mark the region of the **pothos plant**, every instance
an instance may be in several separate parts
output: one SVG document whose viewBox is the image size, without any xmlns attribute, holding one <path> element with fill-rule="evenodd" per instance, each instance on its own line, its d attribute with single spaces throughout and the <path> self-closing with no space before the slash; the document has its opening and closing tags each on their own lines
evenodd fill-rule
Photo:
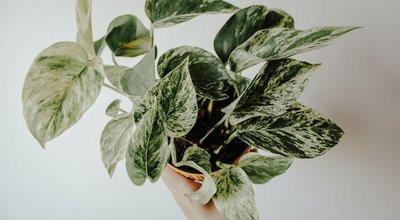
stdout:
<svg viewBox="0 0 400 220">
<path fill-rule="evenodd" d="M 201 188 L 188 196 L 201 203 L 207 203 L 211 198 L 226 219 L 258 219 L 252 183 L 261 184 L 286 171 L 295 158 L 313 158 L 321 155 L 337 144 L 343 133 L 337 125 L 312 109 L 301 104 L 297 100 L 318 65 L 292 59 L 291 56 L 325 46 L 338 37 L 356 28 L 354 27 L 318 27 L 305 30 L 295 30 L 293 18 L 286 12 L 261 5 L 254 5 L 241 9 L 227 2 L 219 0 L 146 0 L 145 11 L 152 25 L 148 28 L 134 15 L 123 15 L 114 19 L 101 39 L 93 42 L 91 22 L 91 0 L 76 0 L 76 11 L 78 32 L 76 42 L 59 42 L 43 50 L 34 61 L 27 75 L 22 94 L 23 110 L 28 128 L 42 146 L 75 124 L 95 101 L 102 87 L 108 87 L 129 98 L 133 107 L 128 111 L 120 109 L 121 100 L 115 100 L 107 107 L 106 114 L 112 117 L 102 133 L 100 143 L 103 162 L 111 177 L 118 162 L 125 159 L 127 173 L 134 184 L 142 186 L 148 178 L 152 183 L 158 180 L 162 171 L 168 163 L 185 171 L 204 174 Z M 183 46 L 167 50 L 158 59 L 154 36 L 154 28 L 164 28 L 184 22 L 202 14 L 233 13 L 221 28 L 214 40 L 215 55 L 207 50 L 193 46 Z M 115 60 L 117 56 L 130 57 L 143 56 L 133 67 L 118 65 Z M 244 70 L 260 63 L 265 63 L 253 79 L 240 75 Z M 105 45 L 111 50 L 115 63 L 111 65 L 103 64 L 101 55 Z M 238 159 L 249 146 L 258 149 L 258 153 L 251 152 Z M 105 83 L 106 77 L 110 84 Z"/>
</svg>

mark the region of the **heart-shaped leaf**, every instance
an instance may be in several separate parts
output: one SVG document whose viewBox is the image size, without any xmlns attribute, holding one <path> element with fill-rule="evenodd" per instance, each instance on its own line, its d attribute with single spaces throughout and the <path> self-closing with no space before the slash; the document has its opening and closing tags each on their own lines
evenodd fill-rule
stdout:
<svg viewBox="0 0 400 220">
<path fill-rule="evenodd" d="M 206 50 L 197 47 L 189 46 L 183 46 L 181 47 L 175 48 L 168 51 L 161 56 L 158 62 L 158 69 L 160 77 L 164 77 L 168 73 L 182 63 L 182 61 L 189 57 L 189 71 L 197 93 L 202 96 L 214 100 L 222 100 L 229 97 L 224 93 L 230 88 L 228 72 L 221 60 Z"/>
<path fill-rule="evenodd" d="M 255 147 L 266 150 L 289 157 L 304 158 L 311 158 L 319 156 L 325 153 L 337 144 L 344 133 L 338 126 L 315 111 L 296 102 L 282 115 L 274 117 L 256 117 L 245 121 L 237 125 L 238 131 L 238 137 L 248 144 Z"/>
<path fill-rule="evenodd" d="M 238 8 L 224 1 L 220 0 L 147 0 L 145 4 L 145 10 L 147 15 L 153 23 L 153 26 L 156 28 L 166 27 L 170 26 L 187 21 L 202 14 L 225 13 L 229 13 L 234 11 L 238 9 Z"/>
<path fill-rule="evenodd" d="M 157 111 L 157 105 L 154 105 L 144 116 L 136 128 L 128 148 L 126 156 L 126 168 L 129 176 L 132 182 L 137 185 L 143 185 L 146 179 L 149 178 L 151 182 L 157 181 L 161 174 L 161 173 L 165 166 L 169 155 L 167 136 Z"/>
<path fill-rule="evenodd" d="M 346 33 L 357 28 L 358 27 L 318 27 L 313 29 L 303 30 L 296 30 L 284 28 L 276 28 L 260 30 L 254 34 L 247 40 L 233 51 L 229 59 L 230 69 L 235 72 L 239 72 L 247 68 L 262 62 L 265 61 L 287 58 L 294 55 L 316 49 L 329 45 L 333 40 Z"/>
<path fill-rule="evenodd" d="M 126 152 L 129 144 L 133 141 L 132 139 L 135 127 L 131 112 L 112 119 L 105 127 L 102 133 L 100 142 L 102 158 L 104 164 L 111 178 L 115 170 L 116 166 L 118 162 L 125 158 Z"/>
<path fill-rule="evenodd" d="M 290 59 L 284 59 L 271 61 L 264 65 L 241 96 L 234 109 L 230 117 L 230 123 L 234 125 L 253 117 L 260 116 L 280 115 L 297 100 L 307 84 L 311 76 L 312 71 L 316 69 L 320 64 L 313 65 L 308 63 Z"/>
<path fill-rule="evenodd" d="M 105 40 L 107 44 L 112 51 L 116 56 L 133 57 L 144 54 L 151 49 L 152 41 L 149 30 L 146 28 L 138 18 L 132 15 L 123 15 L 116 18 L 110 23 Z"/>
<path fill-rule="evenodd" d="M 117 99 L 115 100 L 109 104 L 109 105 L 106 109 L 105 114 L 111 117 L 115 117 L 118 116 L 119 111 L 120 113 L 120 108 L 121 100 Z"/>
<path fill-rule="evenodd" d="M 77 0 L 75 6 L 76 10 L 76 14 L 77 28 L 78 29 L 77 36 L 77 43 L 84 47 L 89 56 L 89 60 L 90 59 L 95 56 L 95 52 L 92 33 L 91 15 L 92 5 L 92 1 L 90 0 Z"/>
<path fill-rule="evenodd" d="M 224 218 L 228 220 L 258 220 L 259 218 L 255 203 L 254 192 L 250 180 L 243 169 L 237 166 L 233 166 L 219 170 L 213 177 L 215 182 L 217 186 L 217 191 L 213 198 L 214 202 L 221 214 L 223 214 Z"/>
<path fill-rule="evenodd" d="M 104 79 L 101 60 L 94 58 L 91 62 L 84 48 L 79 44 L 71 42 L 61 42 L 48 47 L 39 54 L 32 65 L 26 77 L 23 89 L 22 97 L 24 114 L 27 125 L 31 132 L 44 148 L 46 142 L 56 137 L 76 123 L 86 111 L 95 101 L 101 89 Z"/>
<path fill-rule="evenodd" d="M 293 159 L 291 158 L 280 156 L 264 156 L 260 154 L 256 153 L 248 153 L 241 158 L 238 164 L 246 173 L 252 182 L 256 184 L 263 184 L 267 182 L 276 176 L 282 174 L 289 168 L 293 161 Z"/>
</svg>

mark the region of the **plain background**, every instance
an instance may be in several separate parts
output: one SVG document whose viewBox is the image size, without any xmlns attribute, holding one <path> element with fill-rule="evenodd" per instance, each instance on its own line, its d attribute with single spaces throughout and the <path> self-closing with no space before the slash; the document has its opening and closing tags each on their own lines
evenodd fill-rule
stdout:
<svg viewBox="0 0 400 220">
<path fill-rule="evenodd" d="M 262 220 L 315 220 L 374 220 L 378 219 L 393 220 L 400 219 L 400 161 L 399 157 L 400 91 L 400 24 L 400 0 L 367 1 L 363 0 L 338 0 L 332 1 L 310 0 L 287 0 L 253 1 L 231 0 L 230 2 L 242 7 L 258 3 L 282 9 L 293 15 L 298 29 L 327 25 L 351 25 L 364 27 L 337 40 L 329 47 L 302 55 L 297 58 L 322 65 L 301 97 L 301 101 L 334 120 L 345 130 L 346 134 L 338 146 L 322 157 L 312 160 L 296 160 L 288 172 L 267 184 L 254 186 L 258 209 Z M 47 149 L 43 150 L 27 130 L 22 113 L 21 92 L 25 75 L 36 55 L 44 48 L 56 42 L 75 39 L 74 1 L 50 0 L 0 0 L 0 96 L 1 100 L 0 165 L 0 220 L 39 219 L 43 220 L 64 219 L 84 220 L 91 219 L 101 220 L 166 219 L 185 219 L 161 180 L 155 184 L 146 183 L 143 187 L 134 186 L 128 179 L 123 162 L 119 166 L 113 179 L 109 178 L 102 164 L 99 146 L 100 133 L 109 119 L 104 114 L 105 107 L 113 100 L 121 97 L 106 89 L 103 90 L 95 104 L 84 116 L 81 121 L 61 136 L 47 144 Z M 213 38 L 229 15 L 206 15 L 176 26 L 155 31 L 160 53 L 170 48 L 184 44 L 199 46 L 212 51 Z M 93 25 L 95 38 L 102 37 L 111 19 L 123 14 L 135 14 L 148 25 L 143 9 L 144 0 L 94 0 Z M 122 60 L 133 64 L 137 60 Z M 104 62 L 111 63 L 107 55 Z"/>
</svg>

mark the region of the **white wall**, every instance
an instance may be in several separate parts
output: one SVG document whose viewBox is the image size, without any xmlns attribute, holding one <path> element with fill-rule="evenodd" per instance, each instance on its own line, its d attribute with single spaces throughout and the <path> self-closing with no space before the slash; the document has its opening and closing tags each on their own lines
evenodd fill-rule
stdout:
<svg viewBox="0 0 400 220">
<path fill-rule="evenodd" d="M 399 1 L 393 0 L 372 1 L 358 0 L 345 0 L 327 1 L 313 0 L 291 1 L 287 0 L 251 1 L 231 0 L 239 6 L 261 3 L 286 10 L 296 18 L 298 28 L 302 29 L 325 25 L 352 25 L 365 27 L 338 39 L 332 46 L 305 54 L 298 57 L 311 62 L 320 62 L 324 65 L 317 71 L 300 100 L 331 118 L 344 128 L 346 134 L 339 145 L 322 157 L 312 160 L 297 160 L 288 172 L 265 185 L 255 186 L 257 205 L 262 219 L 286 220 L 297 219 L 351 220 L 400 219 L 400 159 L 400 136 L 398 131 L 400 120 L 400 67 L 400 28 Z M 41 50 L 55 42 L 65 40 L 74 40 L 75 34 L 74 1 L 49 0 L 0 0 L 0 94 L 1 100 L 0 143 L 0 220 L 41 219 L 107 220 L 112 219 L 184 219 L 162 182 L 137 187 L 130 183 L 123 165 L 119 166 L 113 179 L 109 179 L 101 161 L 99 142 L 100 133 L 108 119 L 103 113 L 107 104 L 118 96 L 107 90 L 103 90 L 98 100 L 78 124 L 58 138 L 48 143 L 46 151 L 42 149 L 27 130 L 22 114 L 21 91 L 25 75 L 33 59 Z M 212 39 L 228 15 L 203 16 L 181 25 L 156 31 L 156 41 L 161 52 L 182 44 L 197 45 L 212 51 Z M 148 24 L 143 11 L 143 1 L 127 0 L 104 1 L 94 0 L 94 37 L 100 37 L 105 31 L 109 22 L 116 16 L 126 13 L 135 14 Z"/>
</svg>

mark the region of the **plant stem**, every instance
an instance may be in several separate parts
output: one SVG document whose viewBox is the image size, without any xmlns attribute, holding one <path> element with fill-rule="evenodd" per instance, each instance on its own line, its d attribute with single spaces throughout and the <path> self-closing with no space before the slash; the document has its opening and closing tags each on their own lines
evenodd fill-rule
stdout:
<svg viewBox="0 0 400 220">
<path fill-rule="evenodd" d="M 119 111 L 125 114 L 128 113 L 128 112 L 120 108 L 119 107 Z"/>
<path fill-rule="evenodd" d="M 112 53 L 111 56 L 112 60 L 114 64 L 114 65 L 119 66 L 119 65 L 116 60 L 114 53 Z"/>
<path fill-rule="evenodd" d="M 199 144 L 200 145 L 204 142 L 209 135 L 218 127 L 222 124 L 223 124 L 225 120 L 229 117 L 229 114 L 225 114 L 223 118 L 218 122 L 207 132 L 205 136 L 202 136 L 204 137 L 200 139 Z"/>
<path fill-rule="evenodd" d="M 180 138 L 176 138 L 178 139 L 186 142 L 192 145 L 192 146 L 196 144 L 192 142 L 183 137 L 178 137 Z"/>
<path fill-rule="evenodd" d="M 106 83 L 103 83 L 103 86 L 112 90 L 120 94 L 125 96 L 125 94 L 124 94 L 114 87 L 113 86 Z"/>
<path fill-rule="evenodd" d="M 216 149 L 214 151 L 215 154 L 219 154 L 219 152 L 231 142 L 238 136 L 238 132 L 236 131 L 234 132 L 233 132 L 225 142 Z"/>
</svg>

